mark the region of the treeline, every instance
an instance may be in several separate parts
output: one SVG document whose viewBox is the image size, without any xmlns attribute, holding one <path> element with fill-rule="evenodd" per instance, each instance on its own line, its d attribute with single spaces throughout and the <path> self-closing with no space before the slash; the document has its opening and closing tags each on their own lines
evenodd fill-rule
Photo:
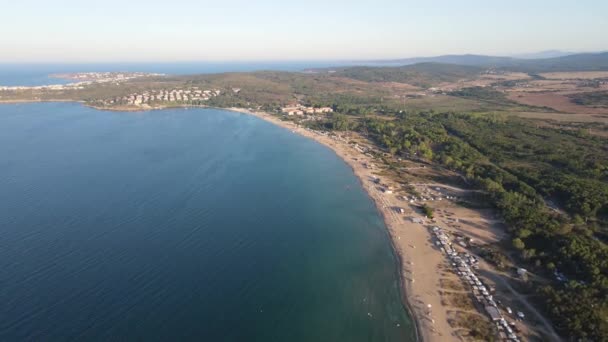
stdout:
<svg viewBox="0 0 608 342">
<path fill-rule="evenodd" d="M 526 122 L 489 116 L 477 117 L 471 115 L 418 113 L 414 114 L 402 114 L 395 120 L 364 119 L 357 127 L 393 153 L 432 160 L 462 173 L 469 181 L 487 192 L 494 205 L 499 209 L 508 225 L 512 236 L 512 245 L 531 266 L 553 278 L 555 273 L 560 275 L 560 281 L 555 280 L 551 286 L 537 285 L 538 292 L 544 299 L 546 308 L 562 332 L 572 337 L 601 341 L 608 337 L 608 248 L 601 238 L 606 226 L 605 218 L 608 207 L 608 157 L 605 139 L 547 128 L 538 128 Z M 563 213 L 550 210 L 544 202 L 548 198 L 562 206 Z"/>
</svg>

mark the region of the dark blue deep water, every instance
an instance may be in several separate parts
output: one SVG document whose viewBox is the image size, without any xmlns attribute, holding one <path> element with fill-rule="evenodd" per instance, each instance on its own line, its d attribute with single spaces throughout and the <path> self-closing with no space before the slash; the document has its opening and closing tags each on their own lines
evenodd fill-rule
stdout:
<svg viewBox="0 0 608 342">
<path fill-rule="evenodd" d="M 392 253 L 386 230 L 374 206 L 347 165 L 325 147 L 253 117 L 237 113 L 211 109 L 155 111 L 135 114 L 96 111 L 74 103 L 0 105 L 0 341 L 126 340 L 265 341 L 413 341 L 413 325 L 400 301 L 396 260 Z"/>
</svg>

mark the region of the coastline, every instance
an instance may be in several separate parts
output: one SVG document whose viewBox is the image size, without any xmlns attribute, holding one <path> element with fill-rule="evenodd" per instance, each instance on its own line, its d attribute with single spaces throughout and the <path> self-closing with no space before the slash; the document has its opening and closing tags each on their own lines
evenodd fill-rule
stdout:
<svg viewBox="0 0 608 342">
<path fill-rule="evenodd" d="M 438 293 L 440 279 L 439 270 L 443 260 L 442 256 L 428 242 L 432 236 L 423 225 L 410 223 L 395 213 L 394 207 L 373 184 L 370 180 L 370 173 L 360 165 L 364 155 L 353 150 L 349 150 L 350 146 L 336 141 L 325 135 L 319 135 L 301 127 L 289 121 L 283 121 L 271 114 L 240 108 L 217 108 L 254 116 L 308 138 L 329 148 L 350 167 L 365 191 L 375 205 L 382 217 L 386 227 L 392 251 L 397 259 L 400 291 L 403 306 L 407 310 L 413 321 L 415 329 L 415 336 L 418 341 L 433 342 L 459 339 L 447 320 L 447 308 L 443 308 L 446 312 L 437 312 L 442 306 Z M 401 236 L 408 234 L 408 239 L 401 240 Z M 430 308 L 426 305 L 432 305 L 433 313 Z M 416 282 L 412 276 L 416 273 Z"/>
<path fill-rule="evenodd" d="M 225 108 L 206 106 L 189 106 L 134 108 L 107 108 L 88 105 L 81 101 L 67 100 L 20 100 L 16 101 L 0 101 L 0 104 L 48 102 L 76 102 L 94 109 L 118 112 L 139 112 L 172 108 L 214 108 L 231 111 L 253 116 L 313 140 L 329 148 L 350 167 L 362 187 L 373 202 L 384 221 L 391 246 L 391 250 L 397 261 L 400 298 L 404 307 L 412 319 L 415 328 L 414 334 L 417 341 L 430 342 L 452 340 L 459 340 L 453 328 L 447 322 L 447 308 L 443 308 L 438 292 L 440 276 L 440 265 L 444 260 L 428 241 L 432 237 L 424 225 L 412 223 L 397 215 L 395 211 L 395 196 L 389 200 L 384 193 L 380 192 L 371 180 L 373 176 L 371 170 L 363 167 L 362 162 L 374 163 L 370 159 L 354 149 L 346 143 L 337 141 L 326 135 L 322 135 L 301 127 L 290 121 L 282 121 L 279 117 L 264 112 L 254 111 L 243 108 Z M 400 240 L 403 235 L 407 235 L 407 239 Z M 435 309 L 442 309 L 441 313 Z M 433 310 L 431 314 L 431 302 Z"/>
</svg>

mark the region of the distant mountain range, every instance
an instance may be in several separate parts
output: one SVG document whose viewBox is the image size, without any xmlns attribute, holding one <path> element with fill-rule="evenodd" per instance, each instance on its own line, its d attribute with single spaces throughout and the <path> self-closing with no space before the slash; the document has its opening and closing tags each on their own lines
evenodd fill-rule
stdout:
<svg viewBox="0 0 608 342">
<path fill-rule="evenodd" d="M 417 57 L 400 59 L 373 61 L 373 63 L 386 64 L 403 65 L 401 66 L 423 63 L 433 63 L 452 64 L 476 66 L 490 64 L 498 64 L 507 62 L 514 59 L 511 57 L 489 56 L 485 55 L 465 54 L 463 55 L 445 55 L 430 57 Z"/>
<path fill-rule="evenodd" d="M 528 53 L 511 55 L 510 57 L 522 59 L 540 59 L 551 58 L 562 57 L 570 55 L 579 54 L 576 52 L 569 52 L 558 50 L 547 50 L 545 51 L 538 52 L 532 53 Z"/>
<path fill-rule="evenodd" d="M 423 62 L 414 64 L 398 66 L 386 66 L 384 67 L 368 66 L 343 67 L 327 69 L 318 69 L 321 71 L 326 71 L 331 70 L 334 75 L 358 80 L 366 82 L 389 82 L 406 83 L 417 86 L 424 87 L 429 87 L 442 82 L 454 82 L 461 79 L 472 77 L 480 74 L 485 69 L 477 66 L 429 62 Z"/>
<path fill-rule="evenodd" d="M 505 57 L 467 54 L 463 55 L 447 55 L 432 57 L 421 57 L 379 61 L 375 61 L 374 64 L 398 65 L 402 66 L 423 63 L 453 64 L 467 66 L 472 66 L 486 68 L 493 68 L 512 71 L 518 71 L 532 73 L 539 72 L 562 71 L 593 71 L 608 70 L 608 52 L 568 54 L 564 52 L 554 51 L 546 51 L 535 55 L 540 56 L 553 54 L 558 56 L 546 58 L 531 58 L 532 54 L 525 58 L 521 57 Z"/>
</svg>

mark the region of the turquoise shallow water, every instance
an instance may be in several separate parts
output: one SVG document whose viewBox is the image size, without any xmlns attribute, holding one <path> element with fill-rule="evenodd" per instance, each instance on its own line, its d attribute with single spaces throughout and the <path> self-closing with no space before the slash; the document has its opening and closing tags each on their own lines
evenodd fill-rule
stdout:
<svg viewBox="0 0 608 342">
<path fill-rule="evenodd" d="M 219 110 L 167 110 L 133 114 L 96 111 L 76 104 L 51 103 L 0 106 L 0 301 L 0 340 L 147 340 L 256 341 L 414 341 L 413 325 L 399 299 L 397 267 L 382 220 L 347 165 L 323 146 L 251 116 Z"/>
</svg>

